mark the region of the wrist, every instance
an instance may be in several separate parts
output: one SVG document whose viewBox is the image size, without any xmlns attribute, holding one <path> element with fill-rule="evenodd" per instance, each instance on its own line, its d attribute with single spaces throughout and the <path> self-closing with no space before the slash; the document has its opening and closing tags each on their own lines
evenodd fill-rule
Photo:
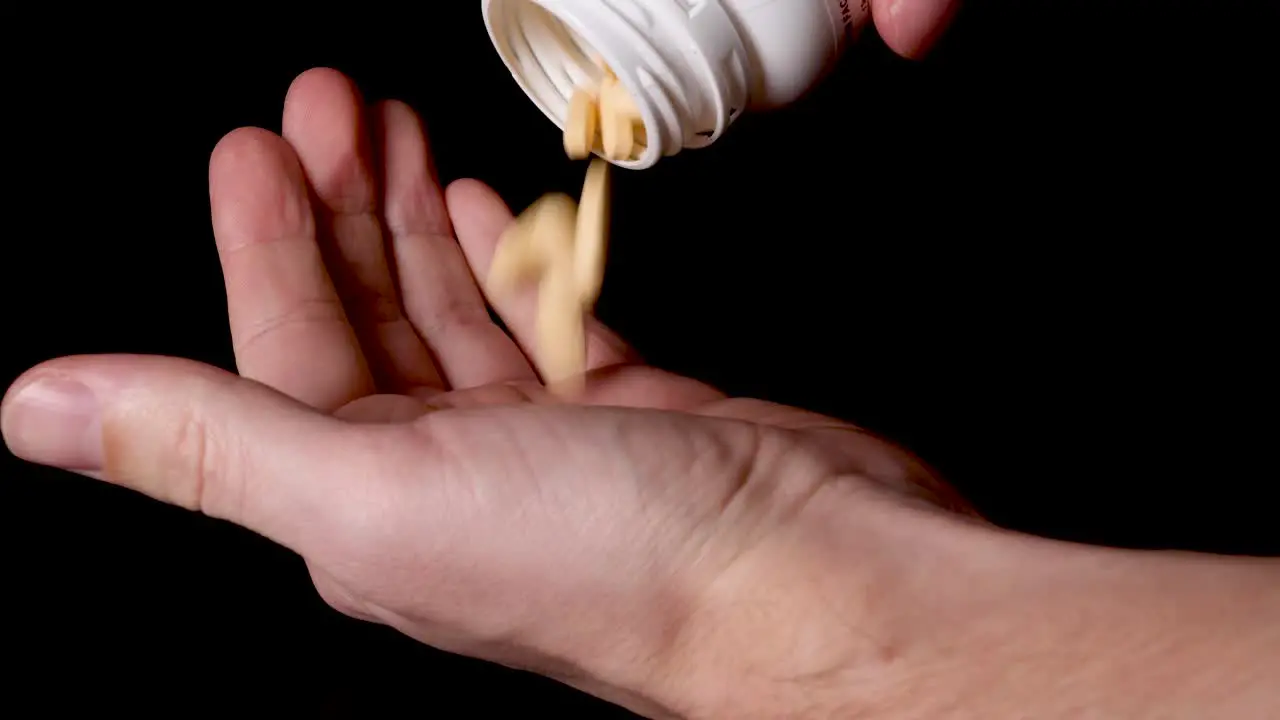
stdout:
<svg viewBox="0 0 1280 720">
<path fill-rule="evenodd" d="M 948 584 L 941 571 L 952 561 L 950 534 L 971 522 L 930 508 L 904 507 L 900 497 L 868 488 L 866 481 L 826 483 L 785 526 L 779 526 L 726 567 L 699 596 L 698 610 L 686 621 L 666 674 L 663 705 L 681 718 L 777 718 L 876 717 L 886 701 L 910 681 L 910 664 L 905 662 L 906 636 L 900 631 L 911 622 L 902 601 L 912 586 L 933 576 L 939 584 L 928 592 L 933 595 Z"/>
</svg>

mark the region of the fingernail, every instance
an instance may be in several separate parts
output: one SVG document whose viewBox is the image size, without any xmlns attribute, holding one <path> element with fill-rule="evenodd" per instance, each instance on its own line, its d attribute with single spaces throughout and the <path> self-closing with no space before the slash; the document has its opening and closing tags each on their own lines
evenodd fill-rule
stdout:
<svg viewBox="0 0 1280 720">
<path fill-rule="evenodd" d="M 95 471 L 102 467 L 102 444 L 99 406 L 96 396 L 86 385 L 68 378 L 53 376 L 35 378 L 14 392 L 4 405 L 0 414 L 0 429 L 11 452 L 20 458 L 39 464 L 70 470 Z"/>
</svg>

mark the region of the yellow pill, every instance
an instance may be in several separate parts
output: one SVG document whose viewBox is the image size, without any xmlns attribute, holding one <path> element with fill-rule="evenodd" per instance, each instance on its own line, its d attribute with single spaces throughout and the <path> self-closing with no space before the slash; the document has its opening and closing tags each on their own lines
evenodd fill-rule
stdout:
<svg viewBox="0 0 1280 720">
<path fill-rule="evenodd" d="M 634 99 L 623 84 L 616 77 L 607 79 L 602 83 L 600 91 L 601 104 L 608 103 L 610 107 L 609 114 L 624 115 L 633 122 L 640 121 L 643 117 Z"/>
<path fill-rule="evenodd" d="M 564 396 L 573 395 L 581 391 L 585 380 L 586 347 L 584 318 L 572 275 L 572 267 L 567 263 L 558 263 L 548 267 L 539 286 L 536 326 L 537 340 L 536 354 L 538 369 L 547 387 L 554 393 Z"/>
<path fill-rule="evenodd" d="M 490 265 L 485 285 L 490 292 L 502 295 L 512 293 L 522 285 L 537 281 L 550 263 L 565 262 L 572 254 L 573 236 L 576 231 L 576 203 L 565 194 L 550 194 L 541 198 L 512 222 L 499 238 Z"/>
<path fill-rule="evenodd" d="M 609 221 L 609 164 L 596 158 L 589 167 L 578 207 L 574 248 L 574 275 L 580 303 L 584 309 L 589 311 L 594 305 L 601 291 L 606 262 Z"/>
<path fill-rule="evenodd" d="M 574 93 L 570 101 L 564 134 L 564 145 L 566 153 L 571 159 L 584 159 L 590 156 L 595 142 L 599 117 L 599 107 L 595 96 L 586 89 L 579 88 Z"/>
<path fill-rule="evenodd" d="M 486 279 L 486 290 L 495 297 L 512 295 L 522 284 L 537 282 L 536 342 L 533 362 L 549 388 L 555 393 L 572 394 L 581 390 L 585 371 L 585 334 L 582 296 L 576 279 L 577 263 L 575 253 L 579 214 L 576 202 L 565 194 L 553 193 L 542 197 L 516 219 L 500 237 Z"/>
<path fill-rule="evenodd" d="M 573 199 L 562 193 L 552 193 L 541 198 L 528 212 L 532 214 L 530 225 L 530 247 L 544 266 L 569 261 L 572 252 L 577 219 L 577 204 Z"/>
<path fill-rule="evenodd" d="M 624 115 L 607 112 L 602 114 L 601 125 L 602 144 L 605 156 L 612 160 L 618 161 L 632 159 L 635 148 L 635 141 L 634 124 Z"/>
</svg>

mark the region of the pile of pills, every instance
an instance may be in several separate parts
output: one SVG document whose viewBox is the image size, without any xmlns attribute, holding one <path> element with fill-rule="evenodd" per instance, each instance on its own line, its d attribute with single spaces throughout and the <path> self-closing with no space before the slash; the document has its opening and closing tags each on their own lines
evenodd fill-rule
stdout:
<svg viewBox="0 0 1280 720">
<path fill-rule="evenodd" d="M 527 285 L 535 285 L 538 292 L 534 362 L 547 387 L 559 395 L 572 396 L 583 389 L 586 359 L 585 315 L 591 312 L 601 290 L 605 266 L 609 217 L 609 163 L 597 158 L 590 163 L 580 200 L 558 193 L 546 195 L 521 214 L 499 239 L 486 283 L 489 293 L 508 296 Z M 601 63 L 602 80 L 598 87 L 578 88 L 572 97 L 564 132 L 564 148 L 570 159 L 585 159 L 595 151 L 614 161 L 633 159 L 644 147 L 644 127 L 633 99 L 609 69 Z"/>
</svg>

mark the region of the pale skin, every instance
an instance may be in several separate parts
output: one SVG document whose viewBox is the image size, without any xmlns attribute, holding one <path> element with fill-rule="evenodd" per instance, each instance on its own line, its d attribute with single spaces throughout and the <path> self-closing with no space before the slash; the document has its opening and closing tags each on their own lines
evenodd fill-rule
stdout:
<svg viewBox="0 0 1280 720">
<path fill-rule="evenodd" d="M 330 69 L 300 75 L 287 94 L 282 137 L 257 129 L 238 129 L 219 142 L 210 164 L 211 207 L 240 375 L 179 359 L 131 356 L 66 357 L 35 367 L 13 384 L 0 409 L 0 427 L 11 451 L 27 460 L 72 470 L 255 530 L 304 557 L 320 594 L 342 613 L 390 626 L 433 646 L 543 673 L 652 717 L 709 718 L 1266 718 L 1280 714 L 1280 566 L 1273 560 L 1120 551 L 1064 544 L 1003 531 L 982 521 L 934 472 L 897 446 L 833 418 L 740 397 L 643 365 L 623 341 L 595 320 L 589 321 L 586 394 L 570 403 L 546 393 L 527 358 L 537 310 L 528 295 L 492 299 L 510 334 L 491 322 L 475 277 L 485 277 L 495 242 L 513 216 L 494 192 L 474 180 L 438 187 L 421 125 L 408 106 L 392 102 L 366 108 L 349 80 Z"/>
</svg>

